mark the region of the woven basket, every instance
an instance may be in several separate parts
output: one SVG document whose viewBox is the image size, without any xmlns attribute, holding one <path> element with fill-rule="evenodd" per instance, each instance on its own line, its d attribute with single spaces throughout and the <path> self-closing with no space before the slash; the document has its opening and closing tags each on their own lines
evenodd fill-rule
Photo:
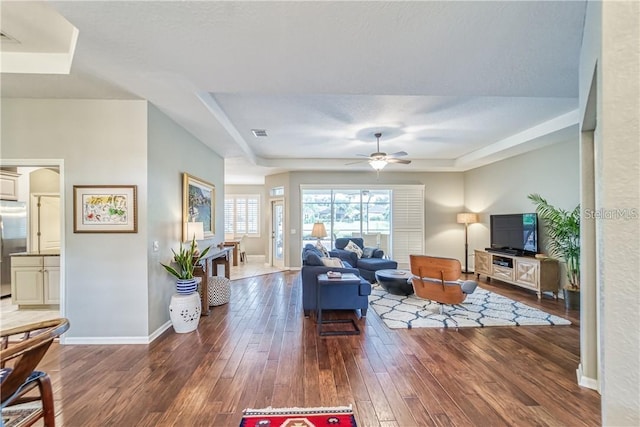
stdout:
<svg viewBox="0 0 640 427">
<path fill-rule="evenodd" d="M 231 290 L 230 289 L 230 280 L 225 277 L 219 276 L 213 276 L 208 279 L 208 292 L 209 306 L 216 306 L 228 303 L 230 299 Z"/>
</svg>

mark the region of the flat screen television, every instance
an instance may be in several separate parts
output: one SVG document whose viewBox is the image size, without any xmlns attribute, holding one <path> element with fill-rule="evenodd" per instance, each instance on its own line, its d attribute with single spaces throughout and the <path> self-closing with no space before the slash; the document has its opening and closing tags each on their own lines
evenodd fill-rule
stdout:
<svg viewBox="0 0 640 427">
<path fill-rule="evenodd" d="M 490 224 L 491 250 L 501 252 L 517 255 L 534 255 L 538 253 L 538 222 L 536 213 L 522 213 L 520 214 L 512 214 L 490 215 Z"/>
</svg>

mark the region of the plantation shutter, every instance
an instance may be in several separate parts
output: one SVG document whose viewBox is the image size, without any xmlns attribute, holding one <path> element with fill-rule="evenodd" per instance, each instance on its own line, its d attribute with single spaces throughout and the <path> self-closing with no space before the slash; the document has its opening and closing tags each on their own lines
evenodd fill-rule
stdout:
<svg viewBox="0 0 640 427">
<path fill-rule="evenodd" d="M 424 186 L 405 186 L 392 189 L 392 253 L 389 254 L 390 258 L 398 262 L 398 269 L 409 269 L 409 254 L 424 254 Z"/>
<path fill-rule="evenodd" d="M 235 216 L 234 211 L 235 200 L 232 198 L 225 198 L 224 211 L 224 232 L 230 234 L 234 234 L 235 230 L 234 223 Z"/>
<path fill-rule="evenodd" d="M 252 236 L 258 236 L 260 233 L 260 195 L 227 195 L 225 198 L 225 233 L 234 234 L 239 237 L 246 234 Z"/>
<path fill-rule="evenodd" d="M 247 223 L 246 218 L 247 220 L 246 199 L 243 197 L 236 197 L 236 235 L 242 235 L 247 233 Z"/>
<path fill-rule="evenodd" d="M 259 234 L 259 197 L 249 197 L 246 202 L 247 204 L 247 234 Z"/>
</svg>

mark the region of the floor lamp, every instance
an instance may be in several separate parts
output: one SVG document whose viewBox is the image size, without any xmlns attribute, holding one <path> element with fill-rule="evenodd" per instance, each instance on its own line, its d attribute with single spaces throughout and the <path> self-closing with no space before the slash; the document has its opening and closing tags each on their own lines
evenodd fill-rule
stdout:
<svg viewBox="0 0 640 427">
<path fill-rule="evenodd" d="M 457 223 L 464 224 L 465 226 L 465 264 L 464 262 L 465 267 L 462 273 L 472 273 L 468 269 L 468 224 L 478 223 L 478 215 L 475 213 L 464 212 L 466 213 L 461 213 L 457 214 Z"/>
</svg>

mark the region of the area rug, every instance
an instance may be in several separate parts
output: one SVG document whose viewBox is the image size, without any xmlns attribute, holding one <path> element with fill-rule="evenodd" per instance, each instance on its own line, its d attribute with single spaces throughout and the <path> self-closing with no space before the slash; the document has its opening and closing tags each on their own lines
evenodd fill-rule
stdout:
<svg viewBox="0 0 640 427">
<path fill-rule="evenodd" d="M 548 313 L 478 287 L 473 294 L 468 295 L 462 304 L 444 306 L 444 315 L 440 315 L 440 305 L 435 302 L 414 296 L 399 296 L 388 293 L 378 285 L 373 287 L 369 300 L 370 306 L 380 317 L 389 328 L 429 328 L 514 326 L 535 325 L 571 325 L 570 321 Z"/>
<path fill-rule="evenodd" d="M 335 407 L 331 408 L 327 407 L 305 408 L 281 408 L 245 409 L 243 412 L 243 417 L 239 427 L 357 427 L 351 406 L 346 407 Z"/>
</svg>

